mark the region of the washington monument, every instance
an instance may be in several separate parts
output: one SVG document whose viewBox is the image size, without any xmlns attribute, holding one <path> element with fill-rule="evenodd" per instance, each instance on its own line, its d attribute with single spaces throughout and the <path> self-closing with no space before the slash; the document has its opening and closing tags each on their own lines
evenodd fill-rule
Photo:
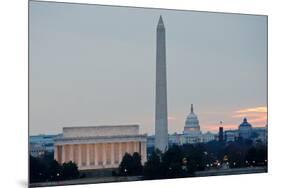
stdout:
<svg viewBox="0 0 281 188">
<path fill-rule="evenodd" d="M 165 152 L 168 148 L 168 134 L 167 101 L 167 91 L 166 68 L 166 57 L 165 34 L 165 29 L 164 24 L 162 18 L 162 16 L 160 16 L 157 27 L 157 35 L 156 58 L 156 91 L 155 124 L 155 149 L 159 149 L 160 151 Z"/>
</svg>

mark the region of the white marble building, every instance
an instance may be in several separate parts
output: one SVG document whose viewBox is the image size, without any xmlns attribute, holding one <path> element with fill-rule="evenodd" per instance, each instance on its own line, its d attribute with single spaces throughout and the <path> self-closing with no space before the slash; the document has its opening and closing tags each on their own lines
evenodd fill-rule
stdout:
<svg viewBox="0 0 281 188">
<path fill-rule="evenodd" d="M 184 140 L 185 138 L 184 143 L 194 144 L 197 143 L 206 143 L 215 139 L 216 134 L 214 134 L 210 132 L 202 133 L 200 129 L 199 121 L 198 117 L 194 112 L 193 104 L 191 104 L 191 109 L 189 114 L 186 118 L 183 134 Z"/>
<path fill-rule="evenodd" d="M 74 161 L 78 166 L 79 170 L 99 169 L 108 168 L 117 168 L 122 160 L 123 157 L 126 152 L 132 154 L 137 151 L 141 155 L 143 164 L 147 159 L 146 148 L 147 138 L 147 134 L 139 134 L 139 125 L 119 125 L 117 126 L 99 126 L 77 127 L 63 127 L 63 137 L 55 139 L 55 149 L 54 158 L 61 164 L 65 162 Z"/>
<path fill-rule="evenodd" d="M 198 118 L 196 114 L 194 113 L 193 104 L 191 104 L 191 110 L 189 114 L 186 118 L 183 134 L 185 138 L 185 142 L 188 143 L 195 143 L 202 142 L 202 134 L 200 130 L 200 127 Z"/>
</svg>

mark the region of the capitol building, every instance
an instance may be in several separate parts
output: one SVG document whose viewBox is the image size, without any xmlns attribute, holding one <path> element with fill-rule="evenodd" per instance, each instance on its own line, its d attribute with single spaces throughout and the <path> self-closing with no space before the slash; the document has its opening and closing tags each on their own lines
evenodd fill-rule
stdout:
<svg viewBox="0 0 281 188">
<path fill-rule="evenodd" d="M 199 121 L 197 116 L 194 112 L 193 108 L 193 104 L 191 104 L 191 108 L 190 113 L 186 118 L 183 134 L 186 142 L 189 143 L 196 143 L 201 141 L 201 137 L 202 133 L 200 130 L 200 128 Z"/>
<path fill-rule="evenodd" d="M 186 117 L 183 129 L 183 131 L 180 135 L 179 133 L 169 134 L 168 138 L 169 140 L 169 145 L 175 145 L 173 144 L 180 145 L 187 144 L 206 143 L 210 141 L 215 140 L 217 136 L 218 135 L 210 132 L 203 133 L 200 129 L 199 119 L 197 115 L 195 114 L 193 104 L 191 104 L 190 111 L 188 115 Z M 151 136 L 149 137 L 148 138 L 148 146 L 152 147 L 153 146 L 154 138 L 155 137 Z"/>
<path fill-rule="evenodd" d="M 212 140 L 215 140 L 215 134 L 208 132 L 204 134 L 201 132 L 200 127 L 199 121 L 198 117 L 194 112 L 193 104 L 191 104 L 190 112 L 186 118 L 185 123 L 183 134 L 184 142 L 185 143 L 193 144 L 194 143 L 208 142 Z"/>
</svg>

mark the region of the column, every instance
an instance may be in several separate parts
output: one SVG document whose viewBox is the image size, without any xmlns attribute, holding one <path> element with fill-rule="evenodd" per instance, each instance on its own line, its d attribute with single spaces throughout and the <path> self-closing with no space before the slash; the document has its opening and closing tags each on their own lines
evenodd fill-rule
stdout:
<svg viewBox="0 0 281 188">
<path fill-rule="evenodd" d="M 54 150 L 54 158 L 57 162 L 58 160 L 58 148 L 56 147 L 59 147 L 55 145 Z"/>
<path fill-rule="evenodd" d="M 138 152 L 137 147 L 138 142 L 134 142 L 134 151 L 132 152 Z"/>
<path fill-rule="evenodd" d="M 74 162 L 74 147 L 73 149 L 74 145 L 72 143 L 70 146 L 69 144 L 70 152 L 70 158 L 69 156 L 70 161 Z"/>
<path fill-rule="evenodd" d="M 81 167 L 82 165 L 82 153 L 81 144 L 78 144 L 78 167 Z"/>
<path fill-rule="evenodd" d="M 61 163 L 62 165 L 65 161 L 65 148 L 63 144 L 62 147 L 62 158 Z"/>
<path fill-rule="evenodd" d="M 86 144 L 86 166 L 90 166 L 90 144 Z"/>
<path fill-rule="evenodd" d="M 126 152 L 129 153 L 129 143 L 131 142 L 126 142 Z"/>
<path fill-rule="evenodd" d="M 147 161 L 147 157 L 146 154 L 147 156 L 146 151 L 146 142 L 141 142 L 141 151 L 142 163 L 145 164 L 143 163 Z"/>
<path fill-rule="evenodd" d="M 113 166 L 115 162 L 114 155 L 114 143 L 111 143 L 111 163 Z"/>
<path fill-rule="evenodd" d="M 118 155 L 119 153 L 119 158 L 118 162 L 120 163 L 122 160 L 122 147 L 121 149 L 122 143 L 120 143 L 122 142 L 118 143 L 119 149 L 118 148 L 119 152 Z"/>
<path fill-rule="evenodd" d="M 94 165 L 97 166 L 98 166 L 98 154 L 97 149 L 98 151 L 97 144 L 94 144 L 93 148 L 94 146 Z"/>
<path fill-rule="evenodd" d="M 102 146 L 102 157 L 103 165 L 106 165 L 106 143 L 103 143 Z"/>
<path fill-rule="evenodd" d="M 143 142 L 144 146 L 144 157 L 142 161 L 143 161 L 143 163 L 147 161 L 147 143 L 145 142 Z"/>
</svg>

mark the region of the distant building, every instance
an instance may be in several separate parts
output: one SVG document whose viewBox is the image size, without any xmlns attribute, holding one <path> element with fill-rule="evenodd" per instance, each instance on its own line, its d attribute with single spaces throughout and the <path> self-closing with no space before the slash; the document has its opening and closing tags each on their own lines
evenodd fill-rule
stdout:
<svg viewBox="0 0 281 188">
<path fill-rule="evenodd" d="M 79 170 L 99 169 L 110 168 L 117 168 L 122 160 L 125 153 L 133 154 L 134 152 L 138 152 L 141 156 L 143 164 L 147 159 L 147 153 L 146 155 L 147 147 L 147 134 L 139 134 L 139 125 L 120 125 L 118 126 L 101 126 L 79 127 L 63 127 L 63 136 L 55 140 L 55 154 L 54 158 L 60 163 L 71 161 L 75 162 L 78 166 Z"/>
<path fill-rule="evenodd" d="M 202 142 L 206 143 L 211 141 L 215 140 L 216 134 L 212 133 L 208 131 L 209 132 L 207 132 L 204 134 L 202 134 Z"/>
<path fill-rule="evenodd" d="M 35 157 L 39 157 L 43 156 L 46 152 L 45 146 L 44 148 L 42 145 L 34 143 L 30 143 L 30 151 L 29 151 L 31 156 Z"/>
<path fill-rule="evenodd" d="M 239 135 L 239 134 L 238 130 L 227 130 L 225 131 L 224 132 L 224 140 L 227 142 L 236 141 L 238 139 Z"/>
<path fill-rule="evenodd" d="M 147 147 L 149 148 L 150 147 L 154 147 L 155 145 L 155 135 L 150 135 L 152 136 L 147 136 Z"/>
<path fill-rule="evenodd" d="M 252 126 L 251 124 L 247 122 L 247 118 L 244 118 L 242 123 L 240 124 L 238 129 L 239 131 L 239 137 L 243 138 L 244 139 L 250 139 L 252 135 Z"/>
<path fill-rule="evenodd" d="M 35 157 L 41 156 L 47 152 L 51 153 L 54 152 L 54 142 L 55 138 L 62 136 L 59 134 L 55 134 L 57 135 L 34 135 L 29 137 L 30 154 Z"/>
<path fill-rule="evenodd" d="M 174 133 L 174 134 L 169 135 L 169 145 L 183 145 L 185 142 L 185 138 L 183 134 Z"/>
<path fill-rule="evenodd" d="M 267 143 L 267 127 L 256 127 L 252 128 L 252 139 L 257 142 Z"/>
<path fill-rule="evenodd" d="M 229 142 L 230 141 L 235 141 L 239 138 L 245 139 L 249 139 L 253 141 L 254 141 L 254 143 L 258 142 L 267 143 L 267 126 L 263 127 L 254 127 L 249 123 L 248 122 L 246 118 L 244 118 L 242 123 L 238 126 L 238 129 L 234 130 L 228 130 L 224 131 L 224 137 L 225 141 Z"/>
</svg>

